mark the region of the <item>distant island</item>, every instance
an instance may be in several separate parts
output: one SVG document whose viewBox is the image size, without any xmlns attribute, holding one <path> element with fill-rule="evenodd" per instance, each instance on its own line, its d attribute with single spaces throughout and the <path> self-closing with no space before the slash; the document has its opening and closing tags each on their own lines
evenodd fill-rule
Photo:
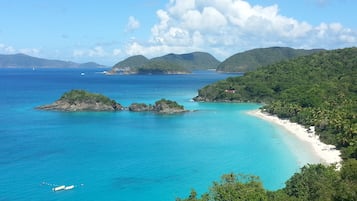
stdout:
<svg viewBox="0 0 357 201">
<path fill-rule="evenodd" d="M 102 68 L 107 67 L 93 62 L 81 63 L 77 63 L 69 61 L 53 60 L 34 57 L 23 54 L 18 54 L 6 55 L 0 54 L 0 68 Z"/>
<path fill-rule="evenodd" d="M 174 101 L 163 99 L 162 99 L 155 102 L 155 105 L 148 105 L 144 103 L 134 103 L 129 106 L 129 111 L 138 112 L 153 112 L 161 114 L 167 114 L 182 113 L 188 111 L 186 110 L 185 110 L 183 106 Z"/>
<path fill-rule="evenodd" d="M 101 94 L 91 93 L 84 90 L 71 90 L 71 91 L 64 93 L 58 100 L 51 104 L 35 107 L 39 110 L 60 111 L 74 112 L 81 111 L 118 111 L 127 110 L 135 112 L 154 112 L 160 114 L 173 114 L 186 112 L 183 106 L 174 101 L 163 99 L 156 101 L 154 105 L 149 105 L 142 103 L 135 103 L 131 104 L 128 108 L 124 107 L 119 103 Z"/>
<path fill-rule="evenodd" d="M 118 74 L 188 74 L 195 70 L 202 70 L 213 69 L 219 72 L 249 72 L 262 67 L 278 62 L 312 54 L 321 51 L 325 51 L 322 49 L 315 49 L 309 50 L 299 49 L 295 49 L 287 47 L 271 47 L 267 48 L 259 48 L 250 50 L 235 54 L 229 57 L 222 62 L 218 60 L 210 54 L 205 52 L 195 52 L 183 54 L 176 54 L 172 53 L 162 56 L 149 59 L 142 55 L 137 55 L 129 57 L 115 64 L 112 69 L 106 72 L 107 75 Z M 1 55 L 0 53 L 0 68 L 100 68 L 107 67 L 93 62 L 81 63 L 77 63 L 69 61 L 53 60 L 34 57 L 23 54 Z"/>
<path fill-rule="evenodd" d="M 130 57 L 114 65 L 110 73 L 115 74 L 117 73 L 122 74 L 184 74 L 191 73 L 192 70 L 205 69 L 215 69 L 220 62 L 218 60 L 208 53 L 200 52 L 192 52 L 194 53 L 182 54 L 169 54 L 159 57 L 148 59 L 142 55 L 138 55 Z"/>
<path fill-rule="evenodd" d="M 142 55 L 136 55 L 119 62 L 113 66 L 111 71 L 107 74 L 178 74 L 189 73 L 194 70 L 201 70 L 214 69 L 218 72 L 247 72 L 252 71 L 258 68 L 267 66 L 274 63 L 295 58 L 312 54 L 318 52 L 323 51 L 323 49 L 315 49 L 309 50 L 299 49 L 295 49 L 287 47 L 271 47 L 267 48 L 259 48 L 246 51 L 232 55 L 222 62 L 221 62 L 208 53 L 202 52 L 194 52 L 186 54 L 173 54 L 173 53 L 162 56 L 149 59 Z"/>
</svg>

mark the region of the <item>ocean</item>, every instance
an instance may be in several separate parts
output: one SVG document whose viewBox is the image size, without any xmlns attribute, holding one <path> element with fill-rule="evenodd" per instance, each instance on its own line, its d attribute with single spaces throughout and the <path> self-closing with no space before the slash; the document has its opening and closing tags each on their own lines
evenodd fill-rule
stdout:
<svg viewBox="0 0 357 201">
<path fill-rule="evenodd" d="M 104 69 L 0 69 L 0 201 L 63 201 L 85 200 L 90 201 L 135 201 L 174 200 L 178 197 L 184 198 L 188 196 L 192 188 L 201 193 L 207 192 L 213 181 L 219 181 L 222 174 L 231 172 L 258 175 L 266 188 L 272 190 L 282 188 L 286 180 L 312 159 L 294 154 L 288 142 L 286 131 L 260 119 L 246 114 L 247 111 L 259 108 L 260 104 L 248 103 L 193 103 L 192 98 L 197 95 L 197 90 L 205 85 L 238 74 L 225 74 L 208 71 L 199 71 L 186 75 L 123 75 L 108 76 L 98 73 Z M 64 112 L 42 111 L 33 109 L 37 106 L 54 102 L 65 92 L 73 89 L 82 89 L 105 95 L 127 107 L 134 102 L 152 104 L 157 100 L 164 98 L 176 101 L 192 111 L 184 114 L 170 115 L 161 115 L 150 113 L 135 113 L 127 111 L 115 112 Z M 75 189 L 55 192 L 51 189 L 59 185 L 74 185 Z"/>
</svg>

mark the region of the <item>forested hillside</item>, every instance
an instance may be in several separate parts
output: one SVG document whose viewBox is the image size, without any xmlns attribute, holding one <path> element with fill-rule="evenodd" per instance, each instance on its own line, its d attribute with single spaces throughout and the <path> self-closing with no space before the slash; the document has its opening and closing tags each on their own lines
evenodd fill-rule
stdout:
<svg viewBox="0 0 357 201">
<path fill-rule="evenodd" d="M 137 55 L 129 57 L 127 59 L 123 59 L 125 60 L 119 62 L 113 66 L 113 70 L 123 68 L 130 67 L 134 67 L 141 66 L 145 63 L 149 61 L 145 56 L 141 55 Z"/>
<path fill-rule="evenodd" d="M 240 53 L 235 54 L 228 58 L 224 61 L 217 67 L 217 71 L 228 72 L 247 72 L 252 71 L 260 67 L 275 63 L 280 61 L 287 60 L 301 56 L 309 55 L 316 52 L 322 51 L 322 49 L 307 50 L 301 49 L 295 49 L 287 47 L 271 47 L 269 48 L 259 48 L 250 50 Z"/>
<path fill-rule="evenodd" d="M 248 73 L 240 77 L 232 77 L 207 86 L 200 90 L 195 100 L 200 101 L 252 102 L 264 103 L 263 109 L 268 112 L 301 124 L 307 126 L 315 126 L 317 133 L 322 141 L 331 144 L 335 144 L 341 150 L 344 161 L 340 171 L 336 171 L 334 166 L 327 167 L 320 164 L 316 165 L 307 165 L 289 179 L 284 188 L 276 191 L 265 190 L 259 178 L 252 176 L 238 176 L 233 174 L 223 175 L 221 182 L 214 182 L 208 192 L 200 196 L 193 190 L 187 199 L 176 199 L 187 201 L 263 200 L 276 201 L 323 201 L 333 200 L 338 201 L 357 201 L 357 86 L 357 48 L 347 48 L 338 50 L 326 51 L 278 63 Z"/>
<path fill-rule="evenodd" d="M 130 74 L 132 73 L 147 74 L 159 74 L 182 73 L 189 73 L 193 70 L 214 68 L 215 69 L 220 62 L 210 54 L 202 52 L 192 52 L 194 53 L 180 54 L 168 54 L 163 56 L 150 59 L 150 60 L 145 57 L 141 55 L 133 56 L 126 59 L 114 65 L 111 72 L 122 72 Z"/>
<path fill-rule="evenodd" d="M 216 69 L 220 62 L 214 57 L 211 54 L 203 52 L 192 52 L 194 53 L 180 54 L 169 54 L 159 57 L 151 59 L 154 61 L 164 61 L 172 63 L 175 63 L 182 66 L 187 69 L 192 70 L 214 69 Z"/>
<path fill-rule="evenodd" d="M 308 56 L 300 57 L 296 59 L 275 64 L 259 69 L 254 72 L 250 72 L 241 77 L 232 77 L 207 86 L 200 90 L 198 96 L 194 100 L 201 101 L 224 101 L 247 102 L 258 102 L 267 104 L 264 108 L 269 112 L 277 115 L 282 118 L 287 118 L 299 123 L 307 126 L 314 125 L 322 141 L 330 144 L 334 144 L 343 151 L 343 157 L 348 158 L 352 157 L 357 159 L 357 48 L 348 48 L 339 50 L 325 51 Z"/>
</svg>

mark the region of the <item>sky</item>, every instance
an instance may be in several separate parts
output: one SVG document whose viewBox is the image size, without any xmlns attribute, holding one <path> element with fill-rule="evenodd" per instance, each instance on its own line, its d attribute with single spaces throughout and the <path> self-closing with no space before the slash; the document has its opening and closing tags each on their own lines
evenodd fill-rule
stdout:
<svg viewBox="0 0 357 201">
<path fill-rule="evenodd" d="M 0 0 L 0 54 L 11 54 L 22 53 L 41 58 L 56 59 L 82 63 L 91 61 L 110 66 L 130 56 L 141 55 L 151 58 L 171 53 L 181 54 L 198 51 L 207 52 L 211 54 L 221 61 L 236 53 L 256 48 L 279 46 L 306 49 L 320 48 L 333 49 L 357 46 L 357 0 L 119 0 L 103 0 L 99 1 L 89 0 L 33 0 L 29 1 L 19 0 Z"/>
</svg>

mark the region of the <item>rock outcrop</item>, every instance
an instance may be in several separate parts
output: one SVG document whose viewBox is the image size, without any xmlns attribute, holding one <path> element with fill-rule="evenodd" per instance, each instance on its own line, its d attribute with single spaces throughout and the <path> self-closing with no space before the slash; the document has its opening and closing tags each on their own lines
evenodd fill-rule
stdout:
<svg viewBox="0 0 357 201">
<path fill-rule="evenodd" d="M 36 109 L 43 110 L 66 111 L 116 111 L 124 109 L 122 105 L 102 95 L 90 93 L 83 90 L 73 90 L 66 93 L 58 100 L 51 104 L 47 105 L 36 107 Z"/>
<path fill-rule="evenodd" d="M 169 100 L 163 99 L 160 100 L 155 102 L 155 105 L 148 105 L 144 103 L 134 103 L 129 106 L 129 111 L 138 112 L 153 112 L 161 114 L 171 114 L 187 112 L 181 104 L 180 106 L 177 102 Z"/>
</svg>

